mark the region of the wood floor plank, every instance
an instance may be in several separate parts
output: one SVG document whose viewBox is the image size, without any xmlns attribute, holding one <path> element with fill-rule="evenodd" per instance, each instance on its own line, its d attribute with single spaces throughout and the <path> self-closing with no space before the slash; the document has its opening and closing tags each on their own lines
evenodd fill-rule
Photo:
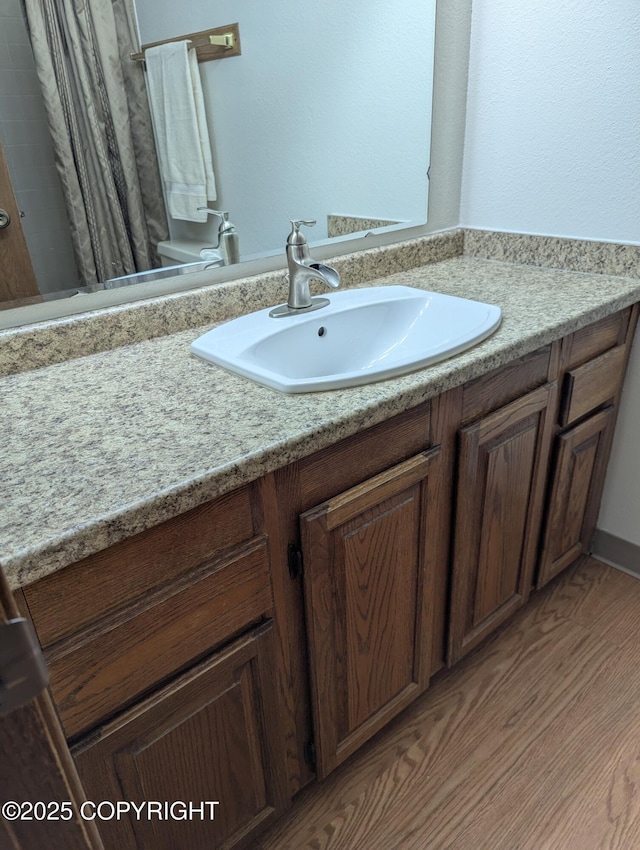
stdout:
<svg viewBox="0 0 640 850">
<path fill-rule="evenodd" d="M 480 850 L 636 850 L 640 845 L 640 643 L 632 635 L 633 603 L 625 607 L 625 599 L 635 600 L 640 582 L 590 560 L 543 590 L 494 638 L 437 679 L 426 695 L 325 781 L 303 791 L 288 814 L 257 842 L 261 850 Z M 624 628 L 612 631 L 610 619 L 623 610 Z"/>
<path fill-rule="evenodd" d="M 568 570 L 554 583 L 548 605 L 547 612 L 556 607 L 564 616 L 573 619 L 620 647 L 628 641 L 640 642 L 640 581 L 634 577 L 585 557 Z"/>
<path fill-rule="evenodd" d="M 458 823 L 456 840 L 447 845 L 453 848 L 487 846 L 497 850 L 511 850 L 516 847 L 556 850 L 629 849 L 640 846 L 640 798 L 634 785 L 625 780 L 638 776 L 638 757 L 640 753 L 640 722 L 637 709 L 637 683 L 628 670 L 639 667 L 640 651 L 634 645 L 622 653 L 614 655 L 593 680 L 547 728 L 536 746 L 528 747 L 519 760 L 491 786 L 479 807 Z M 612 815 L 612 802 L 615 798 L 616 815 Z M 541 836 L 533 844 L 531 835 Z"/>
<path fill-rule="evenodd" d="M 507 690 L 500 688 L 493 690 L 493 698 L 480 715 L 471 711 L 459 731 L 462 741 L 468 739 L 471 732 L 477 740 L 477 727 L 481 729 L 481 737 L 472 751 L 460 746 L 447 746 L 446 763 L 435 763 L 433 769 L 443 777 L 437 787 L 422 796 L 427 798 L 415 814 L 404 813 L 401 846 L 409 850 L 421 850 L 427 840 L 429 849 L 483 846 L 467 840 L 468 828 L 485 807 L 489 791 L 499 782 L 509 786 L 520 762 L 546 733 L 549 725 L 583 695 L 589 684 L 589 676 L 596 673 L 611 656 L 603 657 L 601 641 L 589 637 L 581 641 L 571 652 L 573 666 L 559 669 L 557 678 L 549 674 L 536 676 L 534 670 L 531 682 L 514 684 L 521 686 L 520 698 L 513 706 Z M 398 826 L 376 835 L 372 848 L 390 848 Z M 421 789 L 414 781 L 414 790 Z M 487 847 L 496 848 L 495 844 L 489 843 Z"/>
</svg>

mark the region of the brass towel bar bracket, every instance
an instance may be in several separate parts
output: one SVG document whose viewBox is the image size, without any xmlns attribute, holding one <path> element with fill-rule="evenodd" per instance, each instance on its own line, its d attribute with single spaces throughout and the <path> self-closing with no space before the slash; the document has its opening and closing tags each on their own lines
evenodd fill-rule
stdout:
<svg viewBox="0 0 640 850">
<path fill-rule="evenodd" d="M 146 49 L 170 42 L 188 40 L 196 51 L 196 55 L 199 62 L 236 56 L 241 54 L 240 35 L 238 22 L 233 24 L 184 35 L 157 42 L 142 45 L 140 52 L 130 54 L 131 59 L 137 61 L 144 61 L 144 54 Z"/>
</svg>

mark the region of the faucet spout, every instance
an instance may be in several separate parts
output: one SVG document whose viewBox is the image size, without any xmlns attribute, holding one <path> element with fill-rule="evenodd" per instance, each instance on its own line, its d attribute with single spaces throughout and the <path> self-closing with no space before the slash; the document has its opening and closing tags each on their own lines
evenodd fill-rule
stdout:
<svg viewBox="0 0 640 850">
<path fill-rule="evenodd" d="M 325 264 L 315 262 L 311 262 L 309 266 L 312 269 L 316 270 L 321 275 L 317 278 L 323 282 L 329 287 L 335 289 L 339 287 L 341 282 L 339 273 L 332 267 Z"/>
<path fill-rule="evenodd" d="M 318 309 L 329 304 L 329 300 L 325 298 L 312 298 L 310 294 L 309 285 L 311 281 L 317 280 L 334 289 L 340 286 L 340 275 L 333 267 L 314 261 L 310 256 L 306 239 L 299 231 L 300 225 L 313 226 L 315 222 L 296 220 L 291 222 L 293 227 L 287 241 L 286 250 L 289 284 L 289 296 L 286 304 L 273 309 L 269 314 L 274 318 L 296 315 L 303 311 L 307 312 Z"/>
<path fill-rule="evenodd" d="M 320 281 L 330 288 L 334 289 L 340 286 L 340 277 L 337 271 L 330 266 L 313 261 L 309 257 L 302 261 L 294 260 L 288 262 L 289 276 L 289 290 L 288 307 L 293 310 L 309 309 L 315 301 L 310 296 L 309 286 L 312 281 Z M 322 306 L 326 306 L 326 299 L 322 299 Z"/>
</svg>

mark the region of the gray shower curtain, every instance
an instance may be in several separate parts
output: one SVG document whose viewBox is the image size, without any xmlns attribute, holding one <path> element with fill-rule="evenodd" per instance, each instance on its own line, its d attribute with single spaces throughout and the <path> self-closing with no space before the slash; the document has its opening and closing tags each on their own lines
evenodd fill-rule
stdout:
<svg viewBox="0 0 640 850">
<path fill-rule="evenodd" d="M 65 195 L 74 249 L 81 279 L 85 285 L 159 266 L 156 243 L 169 237 L 142 64 L 131 60 L 128 54 L 138 49 L 132 0 L 23 0 L 40 81 L 42 86 L 57 163 Z"/>
</svg>

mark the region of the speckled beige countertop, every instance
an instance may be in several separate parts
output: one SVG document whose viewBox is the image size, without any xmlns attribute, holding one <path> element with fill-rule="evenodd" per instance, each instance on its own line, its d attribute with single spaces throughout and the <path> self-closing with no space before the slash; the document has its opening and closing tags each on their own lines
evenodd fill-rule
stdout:
<svg viewBox="0 0 640 850">
<path fill-rule="evenodd" d="M 503 324 L 492 337 L 467 352 L 419 372 L 358 388 L 300 395 L 284 395 L 228 373 L 189 354 L 189 343 L 213 324 L 150 339 L 0 379 L 0 425 L 2 437 L 2 503 L 0 507 L 0 562 L 14 588 L 25 584 L 373 424 L 503 364 L 640 299 L 640 280 L 636 277 L 618 277 L 527 266 L 463 256 L 375 280 L 376 285 L 405 284 L 499 304 L 503 311 Z"/>
</svg>

